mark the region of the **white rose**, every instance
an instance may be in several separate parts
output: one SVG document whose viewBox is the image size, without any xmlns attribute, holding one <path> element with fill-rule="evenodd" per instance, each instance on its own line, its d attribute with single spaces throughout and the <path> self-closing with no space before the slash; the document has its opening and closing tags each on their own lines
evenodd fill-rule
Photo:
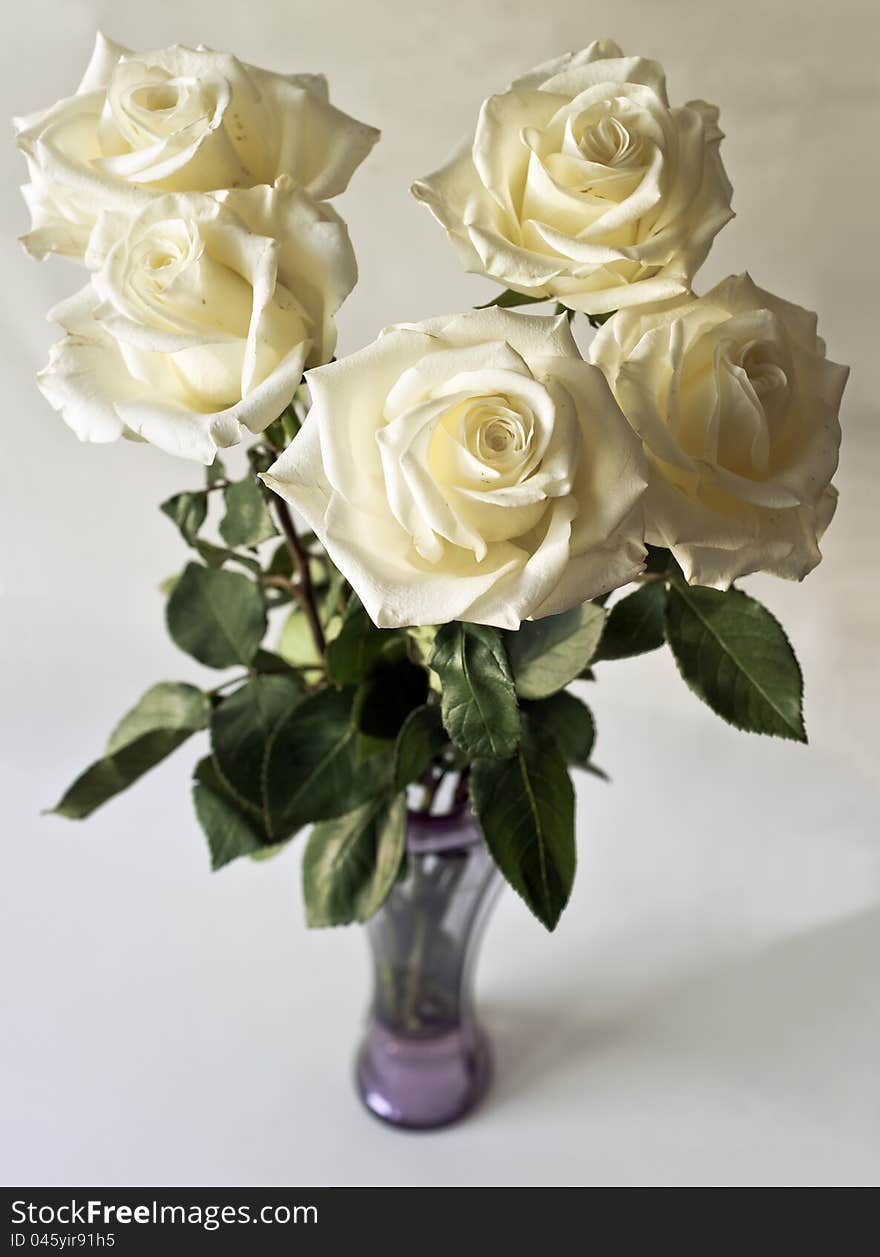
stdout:
<svg viewBox="0 0 880 1257">
<path fill-rule="evenodd" d="M 534 317 L 491 309 L 389 328 L 370 347 L 307 375 L 314 404 L 300 433 L 263 479 L 301 513 L 380 627 L 435 624 L 457 619 L 516 629 L 522 619 L 558 613 L 631 580 L 643 566 L 641 500 L 646 478 L 639 445 L 615 404 L 601 372 L 581 359 L 565 318 Z"/>
<path fill-rule="evenodd" d="M 849 369 L 827 360 L 814 314 L 762 290 L 746 275 L 728 278 L 707 294 L 647 309 L 619 312 L 594 338 L 589 357 L 603 369 L 619 403 L 650 456 L 653 472 L 645 504 L 647 541 L 671 549 L 689 581 L 724 589 L 739 576 L 760 570 L 799 580 L 821 560 L 818 541 L 834 513 L 837 493 L 829 484 L 837 466 L 840 437 L 838 410 Z"/>
<path fill-rule="evenodd" d="M 467 268 L 532 298 L 554 298 L 587 315 L 669 298 L 687 290 L 719 229 L 732 217 L 730 187 L 720 159 L 717 109 L 698 100 L 676 109 L 669 108 L 663 70 L 655 61 L 625 56 L 613 41 L 596 41 L 585 50 L 541 65 L 483 104 L 474 135 L 443 168 L 412 186 L 446 230 Z"/>
<path fill-rule="evenodd" d="M 23 190 L 32 216 L 32 231 L 22 239 L 29 252 L 40 258 L 53 251 L 82 260 L 94 220 L 101 209 L 135 212 L 154 196 L 165 192 L 206 191 L 271 184 L 285 173 L 318 200 L 343 192 L 352 174 L 379 137 L 379 133 L 329 105 L 326 80 L 320 75 L 281 75 L 246 65 L 231 55 L 176 46 L 150 53 L 136 54 L 98 34 L 90 64 L 75 96 L 64 99 L 45 111 L 15 120 L 18 147 L 26 154 L 31 182 Z"/>
<path fill-rule="evenodd" d="M 122 435 L 144 439 L 171 453 L 210 463 L 217 449 L 239 442 L 243 428 L 258 433 L 277 417 L 292 398 L 306 364 L 327 362 L 335 345 L 334 314 L 356 281 L 356 265 L 345 226 L 328 204 L 315 202 L 283 178 L 275 186 L 211 194 L 175 193 L 152 200 L 134 219 L 104 213 L 94 230 L 94 248 L 105 260 L 84 289 L 49 313 L 69 334 L 52 349 L 49 364 L 37 377 L 42 392 L 82 440 L 107 442 Z"/>
</svg>

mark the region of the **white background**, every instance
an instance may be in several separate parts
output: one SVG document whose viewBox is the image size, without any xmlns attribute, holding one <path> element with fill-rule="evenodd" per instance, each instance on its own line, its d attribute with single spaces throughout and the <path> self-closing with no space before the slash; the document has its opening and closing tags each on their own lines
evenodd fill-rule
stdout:
<svg viewBox="0 0 880 1257">
<path fill-rule="evenodd" d="M 356 930 L 307 934 L 298 898 L 298 851 L 212 875 L 187 797 L 194 745 L 84 825 L 38 815 L 99 749 L 114 719 L 156 678 L 198 679 L 201 671 L 165 640 L 158 585 L 185 557 L 158 501 L 199 481 L 199 469 L 142 446 L 82 447 L 38 395 L 33 379 L 52 336 L 44 311 L 80 279 L 64 261 L 36 266 L 14 244 L 27 219 L 17 192 L 24 165 L 6 144 L 0 193 L 2 244 L 2 665 L 3 1131 L 1 1179 L 10 1184 L 869 1184 L 880 1178 L 880 981 L 880 836 L 878 822 L 878 302 L 877 15 L 869 0 L 806 7 L 801 0 L 621 1 L 277 1 L 27 0 L 3 35 L 0 116 L 32 111 L 75 89 L 97 26 L 136 48 L 201 41 L 278 70 L 326 70 L 339 105 L 382 128 L 385 137 L 338 205 L 351 227 L 363 278 L 341 319 L 341 351 L 365 344 L 384 323 L 463 308 L 495 292 L 484 280 L 463 276 L 441 231 L 407 194 L 409 180 L 434 168 L 472 123 L 481 99 L 536 62 L 605 35 L 666 63 L 673 101 L 702 96 L 720 104 L 738 218 L 721 233 L 697 288 L 747 266 L 759 283 L 818 311 L 832 356 L 854 366 L 845 401 L 840 507 L 821 567 L 802 588 L 760 578 L 749 583 L 788 627 L 806 672 L 809 749 L 734 733 L 687 693 L 666 654 L 605 667 L 589 695 L 600 725 L 598 757 L 615 781 L 579 786 L 579 876 L 573 901 L 553 938 L 508 893 L 490 926 L 480 974 L 480 1002 L 497 1046 L 498 1081 L 486 1108 L 461 1128 L 417 1138 L 388 1131 L 359 1111 L 348 1078 L 366 993 L 365 943 Z"/>
</svg>

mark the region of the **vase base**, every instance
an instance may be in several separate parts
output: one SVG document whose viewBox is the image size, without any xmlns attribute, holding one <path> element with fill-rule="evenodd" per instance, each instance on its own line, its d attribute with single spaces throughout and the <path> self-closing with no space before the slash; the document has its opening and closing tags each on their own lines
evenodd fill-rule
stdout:
<svg viewBox="0 0 880 1257">
<path fill-rule="evenodd" d="M 362 1102 L 373 1115 L 396 1128 L 412 1130 L 433 1130 L 460 1121 L 478 1105 L 488 1090 L 492 1073 L 491 1051 L 487 1037 L 481 1030 L 470 1027 L 466 1033 L 458 1028 L 431 1039 L 400 1036 L 375 1023 L 371 1023 L 356 1062 L 356 1086 Z"/>
</svg>

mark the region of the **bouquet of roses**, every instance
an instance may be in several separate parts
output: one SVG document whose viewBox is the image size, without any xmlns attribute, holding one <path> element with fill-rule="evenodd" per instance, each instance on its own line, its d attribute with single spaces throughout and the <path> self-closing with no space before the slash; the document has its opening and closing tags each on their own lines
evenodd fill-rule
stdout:
<svg viewBox="0 0 880 1257">
<path fill-rule="evenodd" d="M 265 856 L 311 825 L 303 866 L 307 920 L 317 926 L 367 920 L 383 903 L 405 864 L 407 811 L 471 803 L 494 863 L 541 921 L 552 929 L 570 895 L 575 867 L 573 768 L 591 770 L 595 728 L 576 681 L 596 678 L 605 663 L 669 645 L 685 683 L 722 718 L 742 729 L 804 741 L 801 670 L 778 621 L 733 582 L 756 570 L 800 580 L 820 561 L 819 541 L 834 512 L 839 405 L 848 370 L 828 360 L 813 314 L 756 286 L 744 273 L 699 296 L 690 288 L 716 234 L 732 216 L 716 109 L 700 100 L 670 107 L 661 66 L 602 41 L 534 69 L 483 104 L 473 136 L 412 190 L 442 224 L 464 265 L 501 286 L 485 307 L 385 329 L 374 343 L 337 360 L 334 317 L 357 279 L 347 228 L 331 205 L 379 135 L 331 105 L 322 76 L 274 74 L 200 47 L 136 54 L 100 36 L 77 94 L 15 124 L 29 170 L 30 253 L 64 253 L 87 268 L 86 285 L 50 313 L 65 331 L 38 380 L 43 394 L 82 441 L 142 440 L 206 466 L 205 482 L 161 504 L 191 553 L 182 573 L 167 584 L 166 626 L 177 646 L 221 674 L 214 689 L 161 681 L 120 720 L 102 756 L 69 787 L 55 811 L 84 818 L 201 730 L 210 730 L 210 752 L 195 766 L 193 802 L 216 868 L 239 856 Z M 230 478 L 221 451 L 247 442 L 248 474 Z M 598 328 L 585 359 L 572 332 Z"/>
</svg>

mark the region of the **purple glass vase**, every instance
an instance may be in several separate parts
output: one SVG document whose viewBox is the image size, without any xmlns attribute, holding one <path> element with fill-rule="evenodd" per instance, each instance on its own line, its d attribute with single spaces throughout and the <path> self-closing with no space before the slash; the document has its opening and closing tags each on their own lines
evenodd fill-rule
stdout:
<svg viewBox="0 0 880 1257">
<path fill-rule="evenodd" d="M 412 1129 L 431 1129 L 454 1122 L 470 1111 L 485 1095 L 492 1071 L 488 1040 L 474 1017 L 473 976 L 482 930 L 501 883 L 478 824 L 468 808 L 447 816 L 409 815 L 406 869 L 383 905 L 366 926 L 374 967 L 374 991 L 367 1029 L 356 1063 L 356 1083 L 361 1098 L 371 1112 L 391 1125 Z"/>
</svg>

